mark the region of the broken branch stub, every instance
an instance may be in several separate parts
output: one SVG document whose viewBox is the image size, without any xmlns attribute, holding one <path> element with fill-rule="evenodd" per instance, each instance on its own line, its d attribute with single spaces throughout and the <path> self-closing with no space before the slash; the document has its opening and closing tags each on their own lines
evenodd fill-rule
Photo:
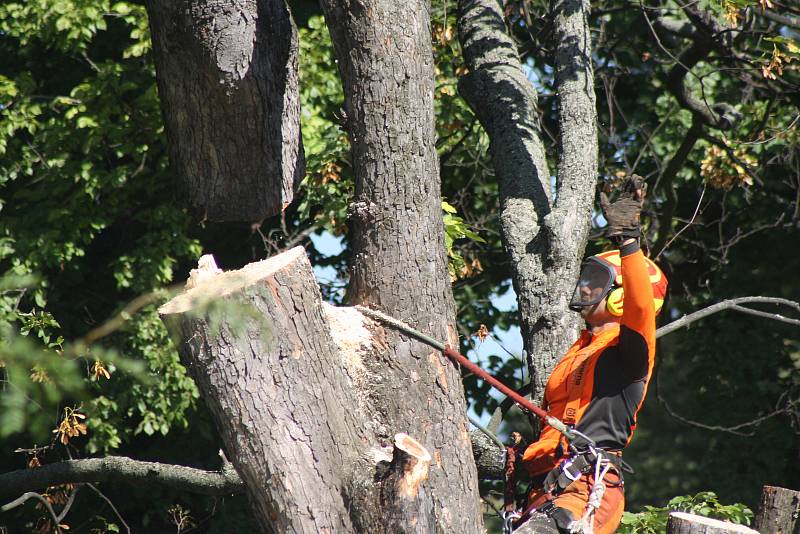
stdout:
<svg viewBox="0 0 800 534">
<path fill-rule="evenodd" d="M 435 519 L 430 508 L 423 505 L 426 499 L 423 483 L 427 480 L 432 457 L 426 448 L 412 437 L 404 433 L 395 434 L 392 460 L 381 482 L 381 504 L 384 508 L 384 526 L 387 532 L 405 533 L 434 532 Z"/>
</svg>

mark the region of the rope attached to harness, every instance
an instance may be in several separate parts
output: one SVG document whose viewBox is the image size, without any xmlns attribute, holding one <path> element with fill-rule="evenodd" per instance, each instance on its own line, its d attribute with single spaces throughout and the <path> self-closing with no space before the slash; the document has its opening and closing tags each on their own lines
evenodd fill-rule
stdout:
<svg viewBox="0 0 800 534">
<path fill-rule="evenodd" d="M 604 481 L 605 476 L 612 467 L 612 463 L 598 449 L 595 464 L 594 483 L 590 492 L 585 513 L 581 519 L 573 522 L 569 527 L 570 533 L 585 534 L 593 534 L 594 517 L 596 510 L 600 507 L 606 488 Z"/>
<path fill-rule="evenodd" d="M 576 453 L 580 451 L 590 451 L 596 454 L 595 473 L 595 482 L 591 491 L 586 512 L 582 518 L 570 524 L 570 532 L 586 534 L 592 534 L 594 513 L 601 503 L 606 488 L 603 479 L 612 467 L 612 462 L 604 456 L 600 449 L 596 449 L 593 440 L 549 414 L 472 362 L 465 356 L 433 338 L 422 333 L 399 320 L 377 311 L 356 304 L 355 308 L 364 315 L 403 332 L 413 338 L 439 350 L 446 356 L 475 375 L 482 379 L 514 401 L 522 410 L 535 414 L 545 423 L 560 432 L 567 440 Z M 532 508 L 520 513 L 509 505 L 509 495 L 506 495 L 506 506 L 503 513 L 504 524 L 503 529 L 504 533 L 511 533 L 520 523 L 528 518 Z M 513 483 L 514 458 L 506 466 L 506 483 Z M 516 447 L 510 447 L 505 450 L 508 459 L 508 455 L 516 456 Z M 573 474 L 566 469 L 566 477 Z M 576 476 L 582 475 L 580 468 Z"/>
<path fill-rule="evenodd" d="M 552 416 L 482 369 L 467 358 L 450 347 L 422 333 L 399 320 L 382 313 L 356 304 L 355 308 L 364 315 L 382 323 L 389 325 L 428 345 L 439 350 L 453 361 L 467 369 L 471 373 L 486 381 L 493 387 L 510 398 L 522 409 L 532 413 L 539 417 L 543 422 L 557 430 L 571 442 L 579 439 L 582 443 L 589 438 L 576 432 L 557 418 Z M 590 439 L 588 445 L 594 445 Z"/>
</svg>

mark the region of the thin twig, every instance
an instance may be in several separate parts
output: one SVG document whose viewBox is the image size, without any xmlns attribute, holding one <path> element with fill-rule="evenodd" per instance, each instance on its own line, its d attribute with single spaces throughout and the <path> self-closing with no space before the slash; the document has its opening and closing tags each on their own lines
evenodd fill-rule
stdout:
<svg viewBox="0 0 800 534">
<path fill-rule="evenodd" d="M 749 421 L 731 426 L 710 425 L 689 419 L 675 412 L 661 394 L 659 390 L 657 396 L 659 403 L 662 405 L 669 416 L 685 424 L 708 430 L 725 432 L 736 435 L 746 437 L 751 437 L 755 435 L 755 429 L 745 432 L 739 430 L 748 427 L 754 427 L 771 418 L 789 412 L 791 408 L 787 407 L 778 409 L 768 414 Z"/>
<path fill-rule="evenodd" d="M 691 219 L 686 225 L 682 228 L 666 243 L 655 257 L 654 259 L 658 259 L 663 252 L 667 249 L 672 242 L 676 239 L 687 229 L 693 224 L 699 212 L 701 204 L 705 194 L 706 190 L 706 184 L 704 183 L 702 191 L 696 207 Z"/>
<path fill-rule="evenodd" d="M 6 512 L 23 504 L 30 499 L 33 498 L 40 500 L 51 515 L 55 523 L 55 528 L 58 534 L 64 534 L 59 524 L 58 518 L 53 509 L 51 504 L 45 497 L 38 493 L 34 492 L 26 492 L 15 500 L 7 504 L 0 507 L 0 512 Z"/>
<path fill-rule="evenodd" d="M 157 290 L 139 296 L 131 301 L 116 315 L 99 326 L 91 330 L 75 343 L 74 349 L 76 353 L 79 353 L 90 345 L 118 330 L 136 313 L 146 306 L 163 298 L 164 294 L 164 290 Z M 167 292 L 176 290 L 178 286 L 174 286 L 171 288 L 167 288 Z"/>
<path fill-rule="evenodd" d="M 123 518 L 120 513 L 114 505 L 112 501 L 107 497 L 97 488 L 91 483 L 87 483 L 86 485 L 96 492 L 111 508 L 123 525 L 128 533 L 129 534 L 131 532 L 130 528 Z"/>
<path fill-rule="evenodd" d="M 772 314 L 737 305 L 733 305 L 730 309 L 744 313 L 760 317 L 767 318 L 775 320 L 789 324 L 800 326 L 800 320 L 785 317 L 779 314 Z"/>
</svg>

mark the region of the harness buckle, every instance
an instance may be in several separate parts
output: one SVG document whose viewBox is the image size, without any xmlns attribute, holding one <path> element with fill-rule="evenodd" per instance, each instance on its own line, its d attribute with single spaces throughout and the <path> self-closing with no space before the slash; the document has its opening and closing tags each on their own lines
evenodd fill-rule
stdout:
<svg viewBox="0 0 800 534">
<path fill-rule="evenodd" d="M 565 460 L 562 464 L 561 468 L 562 472 L 569 480 L 573 482 L 577 480 L 583 474 L 579 468 L 576 473 L 572 473 L 569 468 L 573 466 L 574 461 L 573 457 L 569 459 Z"/>
</svg>

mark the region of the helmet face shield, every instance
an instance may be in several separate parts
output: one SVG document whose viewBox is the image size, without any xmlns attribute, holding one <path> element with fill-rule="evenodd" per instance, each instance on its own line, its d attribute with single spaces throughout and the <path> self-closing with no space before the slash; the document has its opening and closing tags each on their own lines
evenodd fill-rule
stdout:
<svg viewBox="0 0 800 534">
<path fill-rule="evenodd" d="M 609 265 L 590 257 L 584 264 L 569 307 L 571 310 L 578 311 L 586 307 L 592 306 L 602 301 L 611 289 L 613 285 L 615 277 L 614 269 Z"/>
</svg>

